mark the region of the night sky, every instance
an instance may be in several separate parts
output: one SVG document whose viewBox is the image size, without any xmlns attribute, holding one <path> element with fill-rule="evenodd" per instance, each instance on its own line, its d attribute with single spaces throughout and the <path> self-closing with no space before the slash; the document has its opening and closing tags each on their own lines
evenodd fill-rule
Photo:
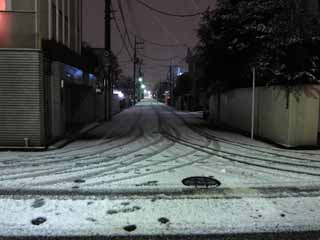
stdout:
<svg viewBox="0 0 320 240">
<path fill-rule="evenodd" d="M 201 17 L 179 18 L 165 16 L 151 11 L 138 3 L 134 0 L 121 0 L 122 5 L 129 32 L 133 33 L 147 40 L 163 44 L 177 44 L 186 45 L 192 48 L 197 42 L 196 31 Z M 147 84 L 151 85 L 157 81 L 166 79 L 167 72 L 170 62 L 169 58 L 176 56 L 184 58 L 187 52 L 187 47 L 159 47 L 146 43 L 142 54 L 153 58 L 162 59 L 169 59 L 162 61 L 156 61 L 144 58 L 144 65 L 143 70 Z M 84 0 L 84 41 L 88 42 L 92 47 L 104 47 L 104 0 Z M 214 0 L 143 0 L 147 3 L 158 9 L 172 13 L 183 14 L 190 14 L 196 12 L 201 12 L 214 5 Z M 125 74 L 132 76 L 133 68 L 131 63 L 128 63 L 130 59 L 124 47 L 119 57 L 120 64 Z M 112 51 L 118 54 L 122 47 L 122 43 L 121 38 L 115 26 L 115 20 L 112 23 Z M 124 30 L 118 5 L 118 0 L 113 0 L 112 5 L 115 12 L 116 19 L 120 25 L 122 33 L 124 34 Z M 172 64 L 180 64 L 185 65 L 184 60 L 175 59 Z M 132 56 L 133 52 L 128 43 L 127 44 Z M 131 34 L 131 41 L 134 42 L 134 38 Z"/>
</svg>

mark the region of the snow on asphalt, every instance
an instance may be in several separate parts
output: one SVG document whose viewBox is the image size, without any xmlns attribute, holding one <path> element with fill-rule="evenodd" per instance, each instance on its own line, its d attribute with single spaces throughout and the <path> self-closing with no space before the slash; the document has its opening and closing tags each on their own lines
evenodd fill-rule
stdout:
<svg viewBox="0 0 320 240">
<path fill-rule="evenodd" d="M 0 189 L 23 190 L 37 189 L 42 190 L 98 190 L 155 188 L 184 188 L 181 182 L 184 178 L 192 176 L 212 176 L 219 180 L 224 188 L 249 187 L 318 186 L 320 174 L 320 151 L 299 151 L 279 150 L 266 144 L 250 140 L 237 134 L 225 133 L 208 129 L 198 113 L 176 112 L 164 105 L 151 100 L 146 100 L 116 116 L 112 123 L 106 123 L 90 132 L 77 141 L 62 149 L 47 152 L 33 153 L 12 152 L 0 153 Z"/>
<path fill-rule="evenodd" d="M 240 135 L 209 129 L 198 113 L 178 112 L 164 105 L 151 100 L 146 100 L 116 116 L 113 121 L 106 123 L 91 131 L 80 139 L 62 149 L 52 151 L 31 153 L 15 152 L 0 152 L 0 236 L 71 236 L 116 235 L 206 234 L 309 231 L 319 231 L 320 207 L 320 151 L 298 151 L 280 150 L 267 144 L 250 140 Z M 201 176 L 214 177 L 222 183 L 218 189 L 188 188 L 181 183 L 183 179 L 192 176 Z"/>
<path fill-rule="evenodd" d="M 132 230 L 131 235 L 147 235 L 178 234 L 182 235 L 195 234 L 253 233 L 262 232 L 310 231 L 319 230 L 318 224 L 320 203 L 319 198 L 282 198 L 270 200 L 261 198 L 235 199 L 191 199 L 178 199 L 174 200 L 166 199 L 159 200 L 145 199 L 120 199 L 116 200 L 104 199 L 82 200 L 62 199 L 58 200 L 54 199 L 16 200 L 0 199 L 0 219 L 1 225 L 0 236 L 27 236 L 119 236 L 128 234 L 128 229 Z M 42 204 L 35 204 L 36 200 Z"/>
</svg>

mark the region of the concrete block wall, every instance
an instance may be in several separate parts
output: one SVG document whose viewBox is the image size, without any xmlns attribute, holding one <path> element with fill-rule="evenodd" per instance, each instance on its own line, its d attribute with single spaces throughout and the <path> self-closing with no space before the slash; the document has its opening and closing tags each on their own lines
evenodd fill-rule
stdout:
<svg viewBox="0 0 320 240">
<path fill-rule="evenodd" d="M 290 147 L 297 146 L 313 145 L 317 144 L 317 137 L 319 130 L 319 120 L 320 116 L 319 109 L 319 97 L 313 97 L 307 96 L 302 88 L 299 94 L 299 99 L 291 92 L 288 100 L 286 90 L 275 87 L 258 87 L 256 91 L 255 116 L 255 134 L 260 137 L 267 139 L 279 144 Z M 210 100 L 210 120 L 214 123 L 220 122 L 220 123 L 242 131 L 251 132 L 252 89 L 244 88 L 227 92 L 221 95 L 220 100 L 220 113 L 218 105 L 219 100 L 217 95 L 213 95 Z"/>
</svg>

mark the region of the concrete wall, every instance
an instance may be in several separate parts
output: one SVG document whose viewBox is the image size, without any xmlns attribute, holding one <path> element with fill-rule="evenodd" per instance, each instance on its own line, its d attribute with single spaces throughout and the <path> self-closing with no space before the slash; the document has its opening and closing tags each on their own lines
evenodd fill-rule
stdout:
<svg viewBox="0 0 320 240">
<path fill-rule="evenodd" d="M 96 114 L 95 110 L 95 89 L 90 87 L 82 86 L 71 85 L 66 87 L 66 109 L 70 114 L 68 119 L 68 123 L 74 126 L 82 126 L 91 123 L 95 121 Z"/>
<path fill-rule="evenodd" d="M 61 80 L 64 79 L 63 72 L 63 64 L 57 62 L 53 62 L 51 66 L 52 74 L 50 77 L 50 100 L 49 105 L 51 129 L 51 135 L 54 139 L 59 138 L 65 135 L 66 129 L 66 116 L 65 111 L 66 113 L 65 107 L 64 100 L 65 102 L 64 95 L 64 90 L 61 86 Z"/>
<path fill-rule="evenodd" d="M 51 136 L 54 138 L 58 138 L 63 136 L 67 132 L 96 121 L 97 99 L 95 88 L 95 81 L 89 81 L 87 72 L 80 77 L 69 75 L 68 69 L 71 67 L 59 62 L 53 62 L 51 65 L 50 88 L 50 95 L 49 110 L 51 129 Z"/>
<path fill-rule="evenodd" d="M 319 129 L 319 98 L 306 96 L 303 90 L 300 90 L 298 99 L 291 93 L 288 101 L 286 91 L 279 88 L 274 88 L 258 87 L 256 91 L 255 118 L 255 135 L 271 140 L 276 143 L 288 146 L 294 146 L 313 145 L 317 144 L 317 137 Z M 219 98 L 215 95 L 210 98 L 210 120 L 214 123 L 219 123 L 247 132 L 251 132 L 251 123 L 252 89 L 237 89 L 220 95 L 220 113 L 219 110 Z"/>
<path fill-rule="evenodd" d="M 302 143 L 306 145 L 313 145 L 317 143 L 318 134 L 319 112 L 318 113 L 319 105 L 319 95 L 317 98 L 311 97 L 307 97 L 301 89 L 299 94 L 304 97 L 298 99 L 294 96 L 290 94 L 289 129 L 289 143 L 293 145 L 299 145 Z"/>
<path fill-rule="evenodd" d="M 12 12 L 4 12 L 0 13 L 2 22 L 6 23 L 7 28 L 0 29 L 0 48 L 41 48 L 41 39 L 54 39 L 64 44 L 75 51 L 81 54 L 82 34 L 82 0 L 16 0 L 7 0 L 7 10 L 15 10 Z M 53 6 L 56 8 L 54 12 Z M 37 13 L 37 21 L 36 18 L 36 11 Z"/>
</svg>

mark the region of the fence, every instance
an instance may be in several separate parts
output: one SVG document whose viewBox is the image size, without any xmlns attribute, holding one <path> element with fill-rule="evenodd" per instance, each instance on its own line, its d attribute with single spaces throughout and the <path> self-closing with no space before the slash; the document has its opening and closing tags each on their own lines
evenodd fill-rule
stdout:
<svg viewBox="0 0 320 240">
<path fill-rule="evenodd" d="M 310 94 L 304 89 L 318 88 L 318 86 L 303 86 L 296 93 L 292 92 L 288 96 L 286 91 L 278 87 L 257 87 L 255 94 L 256 102 L 254 108 L 255 108 L 254 123 L 255 135 L 272 141 L 285 146 L 296 146 L 313 145 L 317 144 L 317 137 L 319 129 L 319 96 Z M 246 88 L 233 90 L 220 95 L 213 95 L 210 100 L 210 115 L 211 121 L 250 133 L 251 132 L 252 108 L 252 89 Z"/>
</svg>

